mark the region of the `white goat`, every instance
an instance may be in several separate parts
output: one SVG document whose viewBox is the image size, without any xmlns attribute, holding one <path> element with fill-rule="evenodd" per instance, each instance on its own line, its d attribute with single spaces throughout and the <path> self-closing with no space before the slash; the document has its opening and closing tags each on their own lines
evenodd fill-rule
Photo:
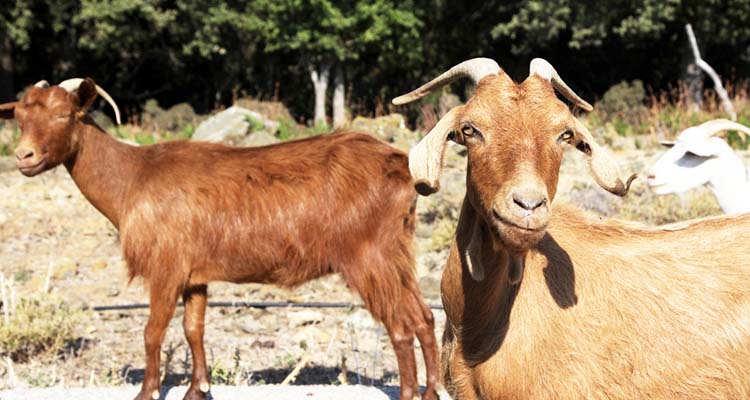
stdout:
<svg viewBox="0 0 750 400">
<path fill-rule="evenodd" d="M 647 183 L 653 192 L 660 195 L 683 192 L 705 184 L 711 189 L 723 211 L 728 214 L 750 212 L 750 175 L 742 160 L 723 139 L 715 136 L 721 132 L 734 129 L 743 135 L 750 135 L 750 128 L 727 119 L 716 119 L 686 129 L 680 133 L 675 141 L 662 141 L 661 145 L 670 147 L 654 164 L 648 171 Z"/>
</svg>

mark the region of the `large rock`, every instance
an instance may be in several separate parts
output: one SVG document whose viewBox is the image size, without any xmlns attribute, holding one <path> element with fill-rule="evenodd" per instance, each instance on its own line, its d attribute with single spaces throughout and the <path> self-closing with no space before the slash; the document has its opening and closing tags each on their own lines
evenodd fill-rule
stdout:
<svg viewBox="0 0 750 400">
<path fill-rule="evenodd" d="M 278 129 L 278 123 L 267 119 L 259 113 L 237 106 L 233 106 L 204 121 L 199 125 L 192 136 L 191 140 L 198 141 L 221 142 L 234 145 L 238 145 L 242 144 L 249 134 L 257 133 L 261 131 L 265 131 L 271 135 Z"/>
<path fill-rule="evenodd" d="M 418 134 L 406 128 L 404 117 L 401 114 L 392 114 L 375 118 L 368 118 L 359 116 L 354 119 L 351 124 L 351 128 L 355 130 L 365 131 L 380 139 L 393 144 L 394 146 L 406 151 L 412 147 L 418 142 L 419 138 Z"/>
</svg>

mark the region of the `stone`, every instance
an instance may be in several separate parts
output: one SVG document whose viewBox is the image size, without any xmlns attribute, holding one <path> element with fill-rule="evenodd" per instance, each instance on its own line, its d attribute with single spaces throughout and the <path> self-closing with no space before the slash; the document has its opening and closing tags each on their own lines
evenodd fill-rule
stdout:
<svg viewBox="0 0 750 400">
<path fill-rule="evenodd" d="M 401 114 L 392 114 L 375 118 L 370 118 L 359 116 L 352 121 L 350 128 L 356 130 L 367 132 L 380 139 L 393 144 L 396 147 L 406 151 L 418 142 L 419 135 L 406 127 L 405 120 Z"/>
<path fill-rule="evenodd" d="M 259 131 L 252 133 L 238 143 L 241 147 L 259 147 L 274 144 L 281 142 L 279 139 L 271 135 L 264 131 Z"/>
<path fill-rule="evenodd" d="M 78 265 L 71 259 L 67 257 L 61 257 L 54 262 L 53 268 L 52 277 L 56 279 L 62 279 L 73 276 L 77 273 Z"/>
<path fill-rule="evenodd" d="M 240 141 L 246 137 L 250 131 L 264 129 L 274 134 L 278 127 L 278 122 L 267 120 L 262 114 L 237 106 L 232 106 L 222 111 L 202 122 L 196 129 L 191 140 L 196 141 L 220 142 L 234 144 Z M 259 129 L 253 125 L 252 121 L 263 126 Z"/>
<path fill-rule="evenodd" d="M 100 270 L 105 269 L 108 265 L 108 263 L 106 259 L 97 259 L 91 263 L 91 268 L 95 270 Z"/>
<path fill-rule="evenodd" d="M 310 310 L 304 310 L 300 311 L 291 312 L 287 313 L 287 317 L 291 326 L 296 327 L 301 326 L 308 325 L 321 322 L 323 320 L 323 316 L 321 312 Z"/>
<path fill-rule="evenodd" d="M 258 320 L 254 318 L 250 317 L 251 318 L 247 318 L 240 322 L 239 326 L 242 331 L 249 334 L 261 332 L 265 331 L 265 326 Z"/>
</svg>

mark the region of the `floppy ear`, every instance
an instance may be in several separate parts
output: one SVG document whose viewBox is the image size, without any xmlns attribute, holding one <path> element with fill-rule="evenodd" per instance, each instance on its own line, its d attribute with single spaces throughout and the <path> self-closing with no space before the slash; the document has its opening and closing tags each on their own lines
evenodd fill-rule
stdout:
<svg viewBox="0 0 750 400">
<path fill-rule="evenodd" d="M 478 282 L 483 280 L 485 277 L 485 270 L 482 259 L 482 251 L 484 243 L 482 238 L 481 225 L 480 223 L 475 223 L 472 232 L 471 237 L 464 254 L 466 263 L 469 273 L 473 280 Z"/>
<path fill-rule="evenodd" d="M 409 153 L 409 166 L 410 172 L 415 182 L 415 188 L 418 193 L 425 196 L 429 195 L 438 191 L 440 185 L 439 180 L 443 167 L 446 144 L 449 134 L 453 131 L 464 106 L 457 106 L 447 113 L 435 126 Z"/>
<path fill-rule="evenodd" d="M 575 122 L 575 134 L 570 143 L 580 151 L 588 156 L 588 166 L 590 172 L 597 184 L 606 190 L 616 195 L 621 196 L 626 195 L 633 180 L 638 177 L 636 173 L 632 174 L 624 183 L 620 176 L 620 172 L 615 159 L 611 153 L 596 143 L 588 130 L 581 122 L 574 118 Z"/>
<path fill-rule="evenodd" d="M 93 103 L 97 96 L 97 90 L 95 82 L 90 78 L 85 78 L 74 92 L 72 95 L 75 100 L 79 110 L 78 110 L 77 114 L 80 118 L 86 113 L 88 109 Z"/>
<path fill-rule="evenodd" d="M 17 102 L 12 102 L 1 104 L 0 105 L 0 119 L 14 119 L 14 110 L 18 102 L 16 101 Z"/>
</svg>

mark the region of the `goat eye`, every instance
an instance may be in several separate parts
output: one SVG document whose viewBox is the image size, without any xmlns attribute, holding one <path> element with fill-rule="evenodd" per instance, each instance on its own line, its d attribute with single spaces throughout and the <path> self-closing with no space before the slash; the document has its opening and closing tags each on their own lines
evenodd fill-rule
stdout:
<svg viewBox="0 0 750 400">
<path fill-rule="evenodd" d="M 566 142 L 571 140 L 573 136 L 573 132 L 569 129 L 567 129 L 560 135 L 559 140 L 563 141 L 567 141 Z"/>
<path fill-rule="evenodd" d="M 467 137 L 473 136 L 476 132 L 476 129 L 469 123 L 463 123 L 460 129 L 462 134 Z"/>
</svg>

